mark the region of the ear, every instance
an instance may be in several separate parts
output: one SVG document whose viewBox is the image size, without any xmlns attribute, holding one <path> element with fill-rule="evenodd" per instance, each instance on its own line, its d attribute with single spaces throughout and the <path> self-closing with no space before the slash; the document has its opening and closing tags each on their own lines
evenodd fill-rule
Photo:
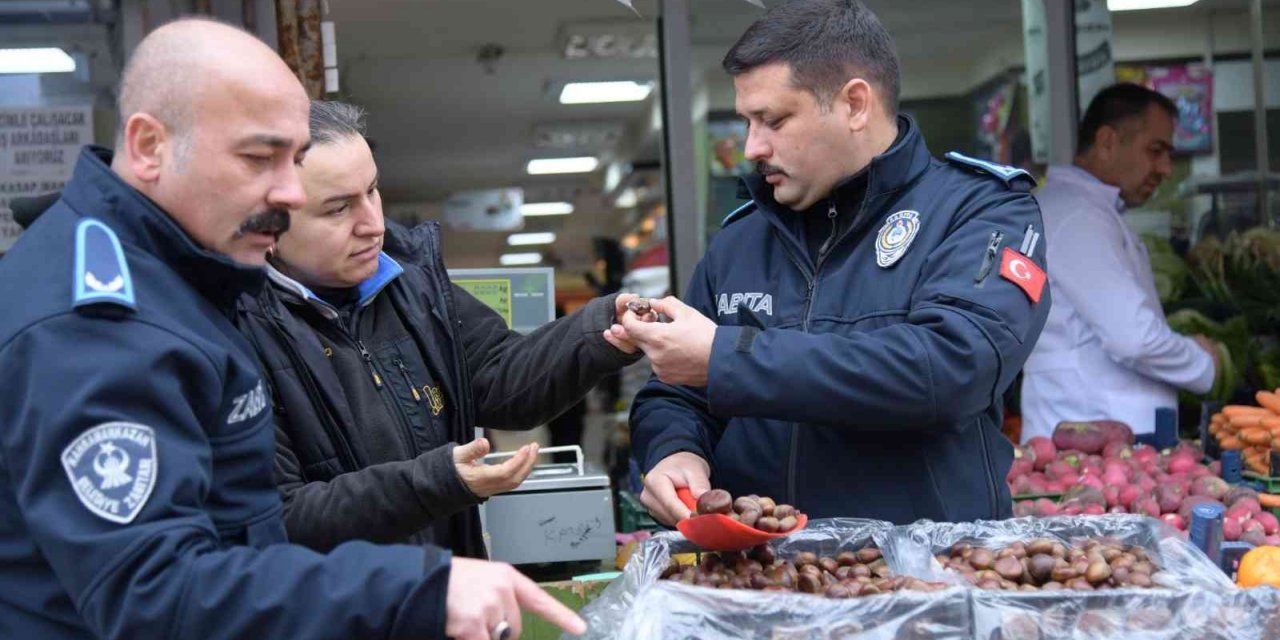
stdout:
<svg viewBox="0 0 1280 640">
<path fill-rule="evenodd" d="M 1110 125 L 1102 125 L 1095 135 L 1094 147 L 1098 149 L 1105 157 L 1109 157 L 1114 151 L 1120 140 L 1120 135 L 1118 130 Z"/>
<path fill-rule="evenodd" d="M 171 151 L 171 135 L 165 126 L 155 117 L 145 113 L 135 113 L 125 122 L 123 138 L 123 149 L 118 150 L 126 155 L 126 164 L 138 180 L 145 183 L 152 183 L 159 179 L 160 172 Z"/>
<path fill-rule="evenodd" d="M 875 102 L 875 92 L 868 82 L 859 78 L 853 78 L 846 83 L 837 94 L 833 105 L 835 109 L 844 111 L 850 130 L 854 132 L 862 132 L 870 122 Z"/>
</svg>

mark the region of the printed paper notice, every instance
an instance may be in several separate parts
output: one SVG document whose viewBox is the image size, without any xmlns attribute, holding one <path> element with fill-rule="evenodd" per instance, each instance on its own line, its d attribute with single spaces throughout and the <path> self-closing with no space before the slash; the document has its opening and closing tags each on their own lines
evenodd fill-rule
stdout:
<svg viewBox="0 0 1280 640">
<path fill-rule="evenodd" d="M 475 279 L 471 280 L 453 280 L 454 284 L 465 290 L 494 311 L 504 319 L 508 328 L 512 327 L 512 283 L 510 279 Z"/>
</svg>

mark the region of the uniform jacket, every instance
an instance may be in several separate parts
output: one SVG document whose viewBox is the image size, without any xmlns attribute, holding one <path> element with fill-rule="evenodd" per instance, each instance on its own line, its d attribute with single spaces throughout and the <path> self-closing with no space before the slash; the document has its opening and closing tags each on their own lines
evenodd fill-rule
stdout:
<svg viewBox="0 0 1280 640">
<path fill-rule="evenodd" d="M 913 121 L 899 117 L 900 140 L 869 164 L 864 199 L 851 201 L 861 189 L 839 188 L 803 216 L 853 210 L 853 221 L 814 261 L 800 233 L 799 214 L 777 204 L 767 183 L 757 176 L 747 181 L 754 201 L 734 214 L 715 237 L 686 290 L 686 301 L 717 323 L 706 388 L 671 386 L 652 379 L 636 398 L 631 416 L 636 455 L 646 471 L 671 453 L 688 450 L 710 461 L 713 485 L 737 494 L 755 493 L 796 505 L 812 517 L 856 516 L 906 523 L 923 517 L 946 522 L 1011 516 L 1011 499 L 1004 479 L 1011 462 L 1011 444 L 1001 435 L 1002 397 L 1032 348 L 1050 306 L 1047 286 L 1037 303 L 1004 272 L 1028 277 L 1044 263 L 1042 252 L 1031 266 L 1019 250 L 1029 227 L 1040 229 L 1040 213 L 1029 191 L 1033 181 L 1023 172 L 950 154 L 948 162 L 933 159 Z"/>
<path fill-rule="evenodd" d="M 232 321 L 235 297 L 261 286 L 262 272 L 200 249 L 169 216 L 111 172 L 109 151 L 86 149 L 59 201 L 22 236 L 0 263 L 0 298 L 9 301 L 0 317 L 0 364 L 9 374 L 0 399 L 0 637 L 51 640 L 89 638 L 290 638 L 443 637 L 449 553 L 435 548 L 348 543 L 325 555 L 286 543 L 280 495 L 272 479 L 274 421 L 257 363 Z"/>
</svg>

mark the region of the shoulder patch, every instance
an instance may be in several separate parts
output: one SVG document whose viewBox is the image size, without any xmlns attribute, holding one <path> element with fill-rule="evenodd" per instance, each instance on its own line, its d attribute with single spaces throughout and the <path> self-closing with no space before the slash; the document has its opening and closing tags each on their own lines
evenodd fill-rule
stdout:
<svg viewBox="0 0 1280 640">
<path fill-rule="evenodd" d="M 87 510 L 103 519 L 120 524 L 128 524 L 134 520 L 148 500 L 156 483 L 158 461 L 153 428 L 136 423 L 122 422 L 109 422 L 92 427 L 73 440 L 62 452 L 60 460 L 76 496 Z"/>
<path fill-rule="evenodd" d="M 105 224 L 95 219 L 86 218 L 77 225 L 75 237 L 75 263 L 73 273 L 73 306 L 78 309 L 97 304 L 107 304 L 136 311 L 135 293 L 124 251 L 115 233 Z"/>
<path fill-rule="evenodd" d="M 988 161 L 972 158 L 954 151 L 945 154 L 945 158 L 952 163 L 964 166 L 977 171 L 995 176 L 1011 187 L 1015 186 L 1018 181 L 1022 181 L 1026 185 L 1034 187 L 1036 183 L 1034 176 L 1025 170 Z"/>
<path fill-rule="evenodd" d="M 724 217 L 721 222 L 721 228 L 726 227 L 734 222 L 747 216 L 755 211 L 757 207 L 755 201 L 750 201 L 737 208 Z"/>
</svg>

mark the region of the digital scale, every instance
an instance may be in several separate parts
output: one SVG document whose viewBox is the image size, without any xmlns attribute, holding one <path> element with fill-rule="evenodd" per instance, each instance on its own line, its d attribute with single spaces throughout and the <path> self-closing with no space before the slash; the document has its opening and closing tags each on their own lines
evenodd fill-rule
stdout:
<svg viewBox="0 0 1280 640">
<path fill-rule="evenodd" d="M 581 446 L 573 445 L 543 449 L 541 453 L 572 452 L 576 453 L 576 462 L 538 465 L 524 482 L 512 491 L 489 498 L 484 507 L 491 559 L 512 564 L 531 564 L 591 560 L 609 561 L 616 556 L 616 547 L 612 497 L 609 476 L 594 465 L 584 464 Z M 510 457 L 513 452 L 486 455 L 486 461 Z"/>
<path fill-rule="evenodd" d="M 616 555 L 615 528 L 610 480 L 606 472 L 590 464 L 585 464 L 581 446 L 542 448 L 541 454 L 573 451 L 576 455 L 576 463 L 538 464 L 522 484 L 510 492 L 490 497 L 479 511 L 490 559 L 513 564 L 536 564 L 592 560 L 611 561 Z M 554 270 L 548 267 L 534 268 L 449 269 L 448 273 L 454 284 L 467 291 L 504 318 L 509 328 L 526 334 L 555 319 Z M 486 455 L 485 462 L 511 457 L 514 451 Z"/>
</svg>

